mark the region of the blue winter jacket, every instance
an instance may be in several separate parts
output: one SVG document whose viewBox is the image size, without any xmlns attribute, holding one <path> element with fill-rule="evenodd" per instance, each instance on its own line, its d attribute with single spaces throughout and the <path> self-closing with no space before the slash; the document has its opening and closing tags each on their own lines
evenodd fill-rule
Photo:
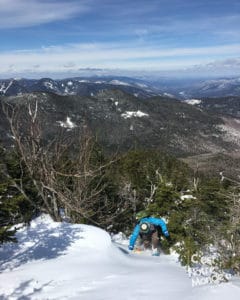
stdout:
<svg viewBox="0 0 240 300">
<path fill-rule="evenodd" d="M 135 227 L 132 234 L 130 238 L 129 247 L 133 248 L 140 232 L 140 225 L 143 223 L 147 222 L 156 226 L 160 226 L 165 237 L 168 237 L 169 235 L 169 233 L 166 224 L 162 219 L 151 217 L 144 217 L 146 218 L 142 218 Z"/>
</svg>

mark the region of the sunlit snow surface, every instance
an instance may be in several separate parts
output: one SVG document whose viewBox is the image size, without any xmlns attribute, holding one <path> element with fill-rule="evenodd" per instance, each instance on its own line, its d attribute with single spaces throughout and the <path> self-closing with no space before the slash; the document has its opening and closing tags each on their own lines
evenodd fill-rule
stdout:
<svg viewBox="0 0 240 300">
<path fill-rule="evenodd" d="M 202 101 L 198 99 L 191 99 L 183 101 L 191 105 L 196 105 L 201 104 Z"/>
<path fill-rule="evenodd" d="M 156 257 L 134 254 L 127 254 L 127 242 L 118 237 L 117 242 L 122 244 L 123 251 L 118 248 L 118 244 L 111 242 L 110 236 L 104 231 L 93 226 L 81 225 L 71 225 L 67 223 L 55 223 L 47 216 L 42 216 L 33 221 L 30 227 L 21 229 L 18 234 L 19 244 L 6 245 L 0 249 L 1 270 L 0 279 L 0 299 L 46 299 L 113 300 L 172 299 L 207 299 L 211 300 L 240 299 L 240 286 L 238 280 L 216 286 L 212 285 L 193 287 L 184 268 L 177 263 L 176 257 L 163 255 Z"/>
<path fill-rule="evenodd" d="M 126 112 L 121 114 L 121 116 L 125 119 L 131 118 L 134 117 L 146 117 L 150 116 L 146 113 L 142 112 L 138 110 L 139 111 L 126 111 Z"/>
<path fill-rule="evenodd" d="M 72 122 L 70 117 L 67 117 L 65 122 L 59 121 L 56 122 L 59 123 L 61 127 L 68 128 L 68 129 L 72 129 L 76 127 L 76 126 L 77 125 Z"/>
</svg>

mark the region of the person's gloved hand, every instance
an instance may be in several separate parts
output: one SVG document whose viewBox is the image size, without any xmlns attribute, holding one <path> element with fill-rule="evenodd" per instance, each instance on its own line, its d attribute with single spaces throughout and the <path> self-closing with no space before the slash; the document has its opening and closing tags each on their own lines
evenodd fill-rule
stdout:
<svg viewBox="0 0 240 300">
<path fill-rule="evenodd" d="M 130 245 L 129 244 L 128 249 L 132 251 L 134 248 L 134 246 Z"/>
<path fill-rule="evenodd" d="M 169 237 L 169 233 L 167 229 L 165 232 L 164 230 L 164 234 L 166 238 Z"/>
</svg>

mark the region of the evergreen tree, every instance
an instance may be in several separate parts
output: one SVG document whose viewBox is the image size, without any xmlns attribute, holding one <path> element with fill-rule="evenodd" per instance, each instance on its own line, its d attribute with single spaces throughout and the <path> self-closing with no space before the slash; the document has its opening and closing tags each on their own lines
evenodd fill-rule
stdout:
<svg viewBox="0 0 240 300">
<path fill-rule="evenodd" d="M 33 202 L 29 201 L 29 196 L 26 195 L 26 189 L 30 195 L 31 189 L 31 184 L 29 183 L 29 179 L 22 177 L 22 169 L 19 164 L 17 156 L 12 152 L 7 154 L 3 148 L 0 148 L 0 205 L 0 243 L 11 241 L 16 242 L 15 233 L 17 229 L 12 226 L 18 223 L 28 223 L 31 219 L 33 215 L 36 211 L 36 208 Z M 22 183 L 25 187 L 25 190 L 22 185 Z"/>
</svg>

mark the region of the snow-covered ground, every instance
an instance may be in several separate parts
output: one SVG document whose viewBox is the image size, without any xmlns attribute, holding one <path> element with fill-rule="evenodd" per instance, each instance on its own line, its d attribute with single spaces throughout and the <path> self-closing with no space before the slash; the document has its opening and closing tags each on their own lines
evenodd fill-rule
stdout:
<svg viewBox="0 0 240 300">
<path fill-rule="evenodd" d="M 126 111 L 126 112 L 121 114 L 121 116 L 125 119 L 131 118 L 134 117 L 140 117 L 138 118 L 144 117 L 148 117 L 149 115 L 149 114 L 142 112 L 139 110 L 137 111 Z"/>
<path fill-rule="evenodd" d="M 183 101 L 191 105 L 197 105 L 201 103 L 202 101 L 198 99 L 187 99 L 189 100 L 185 100 Z"/>
<path fill-rule="evenodd" d="M 73 225 L 66 223 L 55 223 L 47 216 L 42 216 L 33 221 L 30 227 L 21 229 L 18 233 L 19 244 L 8 244 L 0 248 L 0 259 L 1 263 L 0 272 L 0 300 L 27 299 L 65 299 L 88 300 L 121 300 L 166 299 L 170 300 L 181 299 L 207 300 L 240 299 L 240 284 L 238 279 L 233 279 L 229 282 L 218 285 L 207 285 L 194 287 L 184 268 L 176 261 L 176 256 L 169 256 L 163 255 L 157 257 L 128 253 L 125 249 L 126 243 L 121 246 L 123 250 L 118 249 L 118 243 L 113 243 L 109 235 L 104 231 L 93 226 L 81 225 Z"/>
</svg>

